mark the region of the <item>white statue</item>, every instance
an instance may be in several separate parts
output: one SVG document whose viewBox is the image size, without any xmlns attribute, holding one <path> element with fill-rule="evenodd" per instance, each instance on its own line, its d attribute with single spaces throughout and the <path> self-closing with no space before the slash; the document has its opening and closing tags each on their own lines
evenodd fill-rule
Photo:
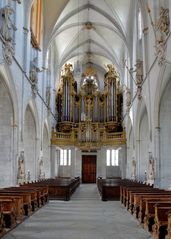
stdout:
<svg viewBox="0 0 171 239">
<path fill-rule="evenodd" d="M 42 156 L 41 159 L 39 161 L 39 179 L 44 179 L 45 178 L 45 174 L 43 169 L 44 169 Z"/>
<path fill-rule="evenodd" d="M 15 13 L 14 12 L 13 8 L 10 8 L 12 7 L 8 5 L 6 6 L 0 10 L 1 24 L 1 28 L 0 30 L 2 35 L 6 41 L 11 41 L 12 43 L 13 39 L 13 32 L 17 30 L 11 19 L 11 15 Z"/>
<path fill-rule="evenodd" d="M 14 49 L 11 41 L 6 41 L 3 46 L 3 54 L 4 58 L 7 63 L 7 64 L 11 65 L 12 63 L 13 58 L 14 54 Z"/>
<path fill-rule="evenodd" d="M 148 178 L 147 182 L 150 184 L 154 184 L 154 178 L 155 180 L 154 173 L 155 169 L 154 168 L 154 160 L 152 156 L 152 154 L 153 153 L 149 152 L 149 156 L 148 171 Z"/>
<path fill-rule="evenodd" d="M 24 155 L 24 151 L 21 151 L 19 156 L 18 159 L 18 166 L 17 179 L 17 183 L 20 184 L 24 183 L 25 181 L 25 166 Z"/>
<path fill-rule="evenodd" d="M 132 180 L 136 180 L 136 162 L 134 158 L 132 161 L 132 171 L 131 178 Z"/>
<path fill-rule="evenodd" d="M 31 175 L 29 169 L 27 172 L 27 182 L 30 182 L 31 178 Z"/>
</svg>

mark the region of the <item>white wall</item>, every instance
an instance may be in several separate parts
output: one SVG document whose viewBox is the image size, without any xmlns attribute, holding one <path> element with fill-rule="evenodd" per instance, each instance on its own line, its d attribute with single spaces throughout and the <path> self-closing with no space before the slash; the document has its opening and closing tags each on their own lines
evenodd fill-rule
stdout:
<svg viewBox="0 0 171 239">
<path fill-rule="evenodd" d="M 14 114 L 13 110 L 12 100 L 11 100 L 9 91 L 5 83 L 4 79 L 0 76 L 0 187 L 16 184 L 12 181 L 13 167 L 13 160 L 15 160 L 16 159 L 11 156 L 13 156 L 12 151 L 13 153 L 13 139 L 14 141 L 13 134 Z"/>
<path fill-rule="evenodd" d="M 160 106 L 159 118 L 160 122 L 160 154 L 161 166 L 160 171 L 161 169 L 161 185 L 159 186 L 166 188 L 171 188 L 171 157 L 170 159 L 171 151 L 171 81 L 170 81 L 167 86 L 165 90 L 161 99 Z"/>
</svg>

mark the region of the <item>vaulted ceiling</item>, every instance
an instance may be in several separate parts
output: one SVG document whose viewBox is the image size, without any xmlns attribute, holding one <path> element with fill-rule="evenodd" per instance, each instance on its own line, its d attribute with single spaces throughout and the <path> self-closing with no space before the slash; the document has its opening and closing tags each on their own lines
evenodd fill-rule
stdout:
<svg viewBox="0 0 171 239">
<path fill-rule="evenodd" d="M 115 65 L 120 73 L 122 70 L 124 58 L 129 55 L 129 33 L 131 30 L 130 21 L 132 13 L 132 5 L 135 0 L 71 0 L 67 1 L 59 0 L 44 0 L 46 3 L 45 12 L 47 16 L 45 28 L 46 37 L 50 43 L 54 43 L 58 64 L 61 68 L 65 62 L 69 62 L 73 64 L 78 61 L 84 66 L 90 63 L 93 64 L 103 71 L 106 69 L 106 65 L 111 63 Z M 56 15 L 56 21 L 55 21 L 55 13 Z M 60 14 L 58 13 L 60 8 Z"/>
</svg>

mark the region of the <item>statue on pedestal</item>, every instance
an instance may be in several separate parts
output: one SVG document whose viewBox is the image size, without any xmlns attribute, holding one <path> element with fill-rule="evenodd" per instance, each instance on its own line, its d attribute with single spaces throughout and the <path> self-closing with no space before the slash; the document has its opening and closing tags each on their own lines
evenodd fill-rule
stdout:
<svg viewBox="0 0 171 239">
<path fill-rule="evenodd" d="M 40 70 L 37 65 L 38 65 L 37 62 L 37 57 L 35 57 L 30 63 L 30 79 L 32 83 L 32 90 L 35 95 L 36 93 L 38 89 L 37 90 L 38 78 L 38 72 L 40 72 Z"/>
<path fill-rule="evenodd" d="M 30 182 L 31 178 L 30 170 L 28 170 L 27 173 L 27 182 Z"/>
<path fill-rule="evenodd" d="M 136 162 L 134 158 L 132 161 L 132 171 L 131 178 L 132 180 L 136 180 Z"/>
<path fill-rule="evenodd" d="M 41 159 L 39 161 L 39 177 L 38 175 L 39 179 L 44 179 L 45 177 L 45 175 L 43 161 L 42 156 Z"/>
<path fill-rule="evenodd" d="M 17 183 L 20 184 L 24 183 L 25 181 L 25 166 L 24 155 L 24 151 L 21 151 L 19 156 L 18 159 L 18 166 L 17 179 Z"/>
<path fill-rule="evenodd" d="M 154 160 L 152 156 L 152 154 L 153 153 L 149 152 L 149 156 L 148 171 L 148 180 L 147 181 L 150 185 L 154 184 L 154 179 L 155 179 L 154 175 L 155 173 L 154 164 Z"/>
</svg>

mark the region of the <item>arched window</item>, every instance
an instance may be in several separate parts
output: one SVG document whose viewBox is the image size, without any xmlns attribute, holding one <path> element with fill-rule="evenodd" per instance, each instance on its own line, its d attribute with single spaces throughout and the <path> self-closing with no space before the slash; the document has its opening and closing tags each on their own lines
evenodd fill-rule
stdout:
<svg viewBox="0 0 171 239">
<path fill-rule="evenodd" d="M 34 48 L 39 49 L 41 48 L 42 34 L 42 0 L 35 0 L 33 3 L 31 10 L 31 20 L 30 24 L 31 28 L 31 42 Z"/>
</svg>

